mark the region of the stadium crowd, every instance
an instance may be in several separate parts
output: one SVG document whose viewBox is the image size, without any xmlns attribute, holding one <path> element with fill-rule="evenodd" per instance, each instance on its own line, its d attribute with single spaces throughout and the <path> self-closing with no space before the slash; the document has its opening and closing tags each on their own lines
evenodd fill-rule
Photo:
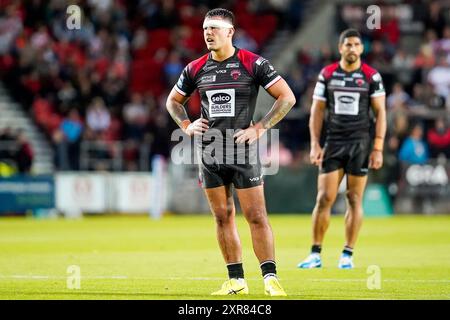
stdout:
<svg viewBox="0 0 450 320">
<path fill-rule="evenodd" d="M 203 38 L 199 32 L 203 17 L 207 10 L 217 5 L 217 1 L 166 0 L 114 1 L 76 1 L 82 9 L 81 29 L 69 31 L 66 26 L 68 1 L 51 0 L 17 1 L 0 1 L 0 75 L 12 94 L 32 115 L 38 125 L 45 131 L 55 147 L 55 162 L 57 169 L 80 169 L 80 143 L 86 141 L 100 141 L 109 146 L 107 150 L 96 151 L 96 156 L 110 158 L 121 151 L 124 161 L 123 170 L 139 170 L 140 144 L 150 145 L 150 158 L 157 154 L 168 157 L 170 153 L 170 133 L 175 128 L 164 107 L 166 96 L 186 64 L 205 52 Z M 355 6 L 343 5 L 338 9 L 337 32 L 351 26 L 360 29 L 364 35 L 365 51 L 364 60 L 379 70 L 383 77 L 387 91 L 388 133 L 386 140 L 386 165 L 395 168 L 398 159 L 412 163 L 422 163 L 439 156 L 450 157 L 450 128 L 446 117 L 438 116 L 442 110 L 450 110 L 450 26 L 449 6 L 442 1 L 407 1 L 413 13 L 412 21 L 422 21 L 422 29 L 414 34 L 420 45 L 413 51 L 401 41 L 406 32 L 401 23 L 396 5 L 384 5 L 380 30 L 369 30 L 354 19 Z M 297 97 L 297 104 L 281 128 L 281 165 L 300 166 L 308 162 L 309 144 L 308 120 L 313 90 L 317 75 L 323 66 L 338 59 L 334 47 L 324 46 L 319 52 L 305 48 L 298 53 L 297 63 L 285 77 Z M 303 1 L 266 1 L 250 0 L 221 2 L 222 6 L 230 8 L 236 13 L 238 28 L 234 41 L 237 46 L 259 52 L 278 28 L 295 29 L 300 25 Z M 199 115 L 200 103 L 198 96 L 194 95 L 189 102 L 189 112 L 192 117 Z M 114 147 L 114 141 L 122 141 L 124 147 L 120 149 Z"/>
<path fill-rule="evenodd" d="M 355 27 L 362 32 L 365 49 L 363 60 L 378 70 L 382 75 L 387 94 L 388 128 L 385 152 L 385 177 L 397 177 L 401 163 L 422 164 L 439 157 L 448 158 L 450 154 L 450 12 L 449 3 L 445 1 L 406 1 L 402 4 L 381 5 L 382 16 L 380 29 L 369 30 L 366 25 L 366 8 L 356 4 L 344 4 L 338 7 L 336 21 L 338 33 L 346 28 Z M 287 165 L 299 165 L 308 162 L 309 144 L 309 133 L 307 129 L 312 96 L 317 75 L 324 66 L 338 60 L 337 52 L 331 46 L 324 46 L 319 52 L 305 48 L 297 53 L 297 63 L 286 77 L 299 102 L 293 115 L 281 128 L 285 147 L 284 152 Z M 416 22 L 417 30 L 407 29 Z"/>
<path fill-rule="evenodd" d="M 157 153 L 168 158 L 170 150 L 170 132 L 175 128 L 164 107 L 165 98 L 186 64 L 205 52 L 201 26 L 204 15 L 209 9 L 217 5 L 216 1 L 165 0 L 115 1 L 77 1 L 82 13 L 80 30 L 69 30 L 66 26 L 67 14 L 65 8 L 74 1 L 0 1 L 0 64 L 1 76 L 13 95 L 32 115 L 39 126 L 44 129 L 55 148 L 55 162 L 57 169 L 80 169 L 80 143 L 86 141 L 99 141 L 109 146 L 107 150 L 94 151 L 97 157 L 113 158 L 118 149 L 114 147 L 116 141 L 123 141 L 124 170 L 138 170 L 140 144 L 150 145 L 150 158 Z M 301 8 L 301 1 L 254 1 L 229 1 L 221 4 L 232 9 L 236 14 L 239 29 L 234 40 L 237 45 L 257 52 L 278 27 L 295 29 L 298 25 L 298 16 L 294 16 Z M 200 104 L 198 97 L 194 96 L 189 103 L 189 111 L 193 117 L 199 114 Z M 280 20 L 281 15 L 289 18 Z"/>
</svg>

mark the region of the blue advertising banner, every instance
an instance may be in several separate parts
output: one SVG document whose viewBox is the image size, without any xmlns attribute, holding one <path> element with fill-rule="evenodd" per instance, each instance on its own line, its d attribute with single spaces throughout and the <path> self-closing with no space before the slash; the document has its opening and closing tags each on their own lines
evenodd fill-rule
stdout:
<svg viewBox="0 0 450 320">
<path fill-rule="evenodd" d="M 55 207 L 55 186 L 53 176 L 15 176 L 8 178 L 0 178 L 0 214 L 6 212 L 17 212 L 29 210 L 46 209 L 50 209 Z"/>
</svg>

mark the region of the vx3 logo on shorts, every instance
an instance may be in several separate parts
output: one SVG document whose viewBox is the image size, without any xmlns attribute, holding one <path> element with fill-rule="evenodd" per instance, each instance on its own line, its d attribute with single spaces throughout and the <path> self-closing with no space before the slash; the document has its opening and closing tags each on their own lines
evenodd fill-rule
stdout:
<svg viewBox="0 0 450 320">
<path fill-rule="evenodd" d="M 262 176 L 257 177 L 250 178 L 248 179 L 252 182 L 256 182 L 261 180 L 262 178 Z"/>
</svg>

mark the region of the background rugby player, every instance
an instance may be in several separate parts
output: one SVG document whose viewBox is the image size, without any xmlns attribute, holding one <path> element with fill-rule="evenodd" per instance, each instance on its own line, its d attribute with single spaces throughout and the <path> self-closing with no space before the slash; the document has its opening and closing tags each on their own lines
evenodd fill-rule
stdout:
<svg viewBox="0 0 450 320">
<path fill-rule="evenodd" d="M 320 72 L 314 93 L 310 122 L 311 146 L 310 161 L 321 169 L 318 178 L 318 192 L 315 207 L 312 214 L 313 226 L 313 243 L 310 255 L 297 266 L 301 268 L 316 268 L 322 266 L 321 253 L 323 239 L 329 225 L 331 208 L 336 198 L 339 186 L 344 175 L 347 175 L 347 209 L 345 217 L 345 234 L 346 242 L 338 264 L 338 268 L 347 269 L 354 268 L 352 254 L 362 222 L 363 214 L 362 201 L 369 168 L 377 169 L 381 168 L 383 161 L 382 153 L 386 127 L 385 92 L 380 74 L 374 69 L 361 61 L 360 57 L 363 52 L 363 47 L 359 32 L 353 29 L 349 29 L 340 34 L 339 45 L 340 61 L 327 66 Z M 324 148 L 320 147 L 320 138 L 325 112 L 328 111 L 327 130 Z M 370 130 L 372 120 L 369 112 L 371 106 L 376 117 L 375 134 L 373 145 Z"/>
<path fill-rule="evenodd" d="M 202 153 L 200 164 L 200 178 L 212 212 L 215 218 L 217 238 L 225 261 L 227 265 L 229 278 L 214 295 L 241 294 L 248 294 L 248 287 L 244 277 L 241 244 L 235 222 L 235 207 L 232 194 L 232 185 L 234 185 L 244 215 L 250 227 L 254 251 L 260 263 L 265 286 L 265 293 L 272 296 L 282 296 L 286 294 L 277 280 L 276 273 L 273 234 L 267 217 L 260 164 L 247 148 L 243 155 L 244 164 L 239 164 L 234 161 L 242 155 L 236 145 L 251 145 L 283 118 L 295 103 L 295 97 L 285 81 L 278 74 L 267 60 L 251 52 L 234 47 L 232 43 L 234 18 L 230 11 L 221 8 L 211 10 L 206 14 L 203 26 L 205 43 L 210 53 L 188 64 L 169 95 L 166 106 L 172 117 L 181 128 L 189 135 L 201 135 L 200 150 L 205 151 L 209 143 L 217 143 L 217 132 L 222 133 L 223 156 Z M 268 114 L 256 124 L 252 122 L 259 85 L 265 88 L 276 100 Z M 195 89 L 199 90 L 202 105 L 200 118 L 191 123 L 185 111 L 184 104 Z M 241 130 L 230 137 L 227 129 Z M 206 136 L 214 130 L 214 140 Z M 229 149 L 231 143 L 232 155 L 226 153 Z"/>
</svg>

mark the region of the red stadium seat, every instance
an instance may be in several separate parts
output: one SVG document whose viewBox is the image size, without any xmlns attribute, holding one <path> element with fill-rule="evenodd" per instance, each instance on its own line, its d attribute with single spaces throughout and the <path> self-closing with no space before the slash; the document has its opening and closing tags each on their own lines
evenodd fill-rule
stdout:
<svg viewBox="0 0 450 320">
<path fill-rule="evenodd" d="M 156 96 L 160 95 L 164 90 L 164 85 L 162 82 L 162 63 L 157 62 L 152 59 L 146 60 L 137 60 L 133 62 L 131 68 L 131 73 L 130 86 L 132 92 L 137 92 L 141 93 L 150 92 Z"/>
</svg>

